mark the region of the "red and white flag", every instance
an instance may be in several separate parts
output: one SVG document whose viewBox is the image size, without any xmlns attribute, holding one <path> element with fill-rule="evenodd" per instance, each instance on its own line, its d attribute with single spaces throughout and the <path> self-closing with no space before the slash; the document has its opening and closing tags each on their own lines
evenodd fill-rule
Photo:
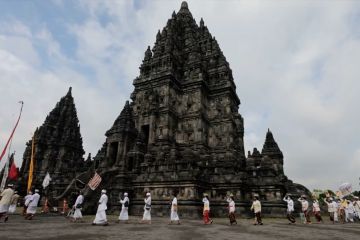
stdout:
<svg viewBox="0 0 360 240">
<path fill-rule="evenodd" d="M 102 180 L 101 176 L 95 172 L 94 176 L 91 178 L 88 184 L 88 186 L 89 186 L 91 190 L 95 190 L 99 185 Z"/>
</svg>

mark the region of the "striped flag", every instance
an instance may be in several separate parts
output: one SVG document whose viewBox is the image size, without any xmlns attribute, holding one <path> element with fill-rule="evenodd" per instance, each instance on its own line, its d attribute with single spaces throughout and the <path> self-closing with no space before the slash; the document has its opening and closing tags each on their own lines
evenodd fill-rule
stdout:
<svg viewBox="0 0 360 240">
<path fill-rule="evenodd" d="M 91 178 L 88 184 L 88 186 L 89 186 L 91 190 L 95 190 L 99 185 L 102 180 L 101 176 L 95 172 L 94 176 L 92 177 L 94 178 Z"/>
</svg>

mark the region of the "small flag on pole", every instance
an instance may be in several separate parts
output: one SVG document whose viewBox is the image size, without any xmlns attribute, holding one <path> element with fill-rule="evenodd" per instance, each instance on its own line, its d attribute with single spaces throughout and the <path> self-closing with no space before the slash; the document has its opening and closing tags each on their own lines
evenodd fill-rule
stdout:
<svg viewBox="0 0 360 240">
<path fill-rule="evenodd" d="M 14 159 L 13 161 L 10 168 L 9 172 L 8 177 L 10 180 L 17 180 L 18 176 L 19 175 L 18 170 L 15 164 L 15 163 Z"/>
<path fill-rule="evenodd" d="M 44 189 L 48 186 L 51 180 L 52 180 L 48 172 L 47 173 L 43 181 L 42 185 Z"/>
<path fill-rule="evenodd" d="M 99 185 L 102 180 L 101 176 L 95 172 L 94 176 L 92 177 L 94 178 L 91 178 L 88 184 L 88 186 L 89 186 L 91 190 L 95 190 Z"/>
</svg>

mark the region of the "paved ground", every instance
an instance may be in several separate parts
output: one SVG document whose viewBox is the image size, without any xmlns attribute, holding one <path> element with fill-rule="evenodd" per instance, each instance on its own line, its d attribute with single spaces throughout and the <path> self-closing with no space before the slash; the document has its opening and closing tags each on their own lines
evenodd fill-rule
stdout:
<svg viewBox="0 0 360 240">
<path fill-rule="evenodd" d="M 201 219 L 197 220 L 190 220 L 184 219 L 181 225 L 168 225 L 168 219 L 164 218 L 154 218 L 151 225 L 146 225 L 138 223 L 139 217 L 130 217 L 130 224 L 115 224 L 116 216 L 108 216 L 110 222 L 110 226 L 91 226 L 92 216 L 85 216 L 85 223 L 71 223 L 62 216 L 48 216 L 40 215 L 31 221 L 26 221 L 20 215 L 11 216 L 8 223 L 0 222 L 0 240 L 28 239 L 59 240 L 101 239 L 99 240 L 112 239 L 137 239 L 148 240 L 152 239 L 157 240 L 193 240 L 214 239 L 218 240 L 225 239 L 230 240 L 235 239 L 250 240 L 259 239 L 327 239 L 358 239 L 360 235 L 360 223 L 346 224 L 336 224 L 334 225 L 327 221 L 323 224 L 304 225 L 304 224 L 289 225 L 285 219 L 264 219 L 264 226 L 252 226 L 252 219 L 238 219 L 239 225 L 229 226 L 227 219 L 214 219 L 213 225 L 203 225 Z"/>
</svg>

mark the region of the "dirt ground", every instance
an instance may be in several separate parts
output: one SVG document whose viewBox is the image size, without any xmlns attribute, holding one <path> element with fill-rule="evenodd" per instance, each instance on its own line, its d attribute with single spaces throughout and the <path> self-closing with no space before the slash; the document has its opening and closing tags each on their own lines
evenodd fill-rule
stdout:
<svg viewBox="0 0 360 240">
<path fill-rule="evenodd" d="M 293 225 L 289 225 L 286 219 L 274 219 L 264 218 L 264 226 L 256 226 L 252 225 L 252 219 L 238 219 L 238 225 L 228 226 L 228 219 L 222 218 L 215 218 L 213 225 L 203 225 L 201 219 L 197 220 L 183 219 L 180 225 L 168 225 L 168 218 L 154 218 L 151 225 L 139 223 L 139 217 L 131 216 L 129 224 L 116 224 L 117 215 L 108 216 L 109 226 L 91 226 L 93 216 L 84 216 L 84 223 L 72 223 L 62 216 L 50 215 L 38 215 L 34 220 L 30 221 L 24 220 L 22 216 L 18 215 L 12 215 L 7 223 L 0 222 L 0 240 L 28 239 L 59 240 L 72 239 L 76 240 L 85 239 L 89 240 L 96 239 L 104 240 L 107 239 L 131 239 L 135 240 L 139 239 L 174 240 L 193 240 L 214 239 L 218 240 L 225 239 L 240 239 L 244 240 L 265 239 L 330 239 L 358 239 L 360 235 L 360 223 L 344 224 L 336 224 L 334 225 L 327 220 L 324 224 L 316 224 L 306 225 L 299 223 L 299 218 L 297 224 Z"/>
</svg>

